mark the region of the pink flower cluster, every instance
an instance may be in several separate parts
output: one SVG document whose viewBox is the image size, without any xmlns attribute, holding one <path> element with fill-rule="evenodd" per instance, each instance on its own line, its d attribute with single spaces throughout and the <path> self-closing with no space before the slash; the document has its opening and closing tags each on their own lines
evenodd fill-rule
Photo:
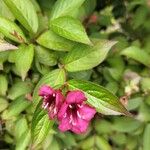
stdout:
<svg viewBox="0 0 150 150">
<path fill-rule="evenodd" d="M 59 122 L 59 129 L 64 132 L 65 131 L 70 130 L 75 133 L 78 134 L 80 134 L 86 132 L 87 129 L 90 121 L 94 116 L 96 112 L 95 109 L 86 104 L 85 102 L 87 99 L 82 91 L 78 90 L 70 91 L 68 91 L 66 97 L 64 96 L 60 90 L 56 90 L 50 87 L 51 86 L 43 85 L 39 90 L 39 95 L 43 98 L 43 102 L 42 107 L 45 109 L 47 109 L 50 120 L 51 119 L 57 118 Z"/>
</svg>

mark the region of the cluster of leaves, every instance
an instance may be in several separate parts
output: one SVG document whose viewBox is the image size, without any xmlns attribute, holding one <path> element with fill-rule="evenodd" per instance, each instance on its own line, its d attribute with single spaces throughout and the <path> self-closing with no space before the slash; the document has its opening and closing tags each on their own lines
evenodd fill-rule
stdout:
<svg viewBox="0 0 150 150">
<path fill-rule="evenodd" d="M 124 1 L 116 0 L 56 0 L 0 0 L 0 99 L 0 117 L 1 121 L 0 130 L 0 148 L 7 148 L 20 150 L 29 149 L 42 149 L 46 150 L 51 149 L 76 149 L 121 150 L 125 149 L 130 150 L 139 149 L 150 150 L 150 131 L 149 117 L 150 109 L 150 74 L 149 70 L 150 62 L 150 43 L 149 45 L 150 22 L 148 18 L 150 14 L 150 2 L 147 0 Z M 40 97 L 38 95 L 38 90 L 41 85 L 47 84 L 55 88 L 59 88 L 63 86 L 67 82 L 69 89 L 79 89 L 83 91 L 88 99 L 88 103 L 96 109 L 99 114 L 94 119 L 87 133 L 83 135 L 75 135 L 70 132 L 62 133 L 55 127 L 58 122 L 50 121 L 47 114 L 41 107 Z M 125 107 L 134 115 L 132 118 L 120 116 L 111 117 L 101 115 L 116 115 L 120 114 L 129 115 Z"/>
</svg>

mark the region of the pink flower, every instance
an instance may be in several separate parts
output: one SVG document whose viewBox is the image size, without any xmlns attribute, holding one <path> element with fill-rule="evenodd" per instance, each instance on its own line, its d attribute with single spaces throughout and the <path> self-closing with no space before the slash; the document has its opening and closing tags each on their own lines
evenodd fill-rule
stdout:
<svg viewBox="0 0 150 150">
<path fill-rule="evenodd" d="M 83 92 L 78 90 L 74 90 L 76 91 L 72 91 L 68 92 L 66 99 L 66 100 L 61 107 L 59 112 L 58 113 L 58 120 L 60 121 L 59 128 L 62 132 L 69 130 L 73 131 L 75 133 L 80 134 L 85 132 L 86 131 L 90 121 L 94 116 L 96 112 L 94 108 L 91 107 L 86 104 L 85 103 L 86 99 L 87 100 Z"/>
<path fill-rule="evenodd" d="M 64 97 L 61 92 L 60 90 L 55 90 L 49 86 L 45 85 L 43 85 L 39 90 L 39 96 L 42 96 L 43 98 L 43 102 L 42 107 L 45 109 L 47 109 L 49 116 L 50 119 L 54 119 L 56 116 L 63 102 L 64 98 Z"/>
</svg>

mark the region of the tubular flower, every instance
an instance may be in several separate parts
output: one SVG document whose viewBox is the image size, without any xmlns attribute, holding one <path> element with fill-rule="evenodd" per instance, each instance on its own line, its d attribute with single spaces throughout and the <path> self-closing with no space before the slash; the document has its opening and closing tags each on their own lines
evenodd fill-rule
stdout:
<svg viewBox="0 0 150 150">
<path fill-rule="evenodd" d="M 59 112 L 58 113 L 58 119 L 60 123 L 59 125 L 59 129 L 64 132 L 65 131 L 70 130 L 77 134 L 80 134 L 86 132 L 88 126 L 90 121 L 94 116 L 96 112 L 95 109 L 86 104 L 85 103 L 86 99 L 87 100 L 83 92 L 78 90 L 74 90 L 76 91 L 71 91 L 67 94 L 65 102 L 62 105 Z"/>
<path fill-rule="evenodd" d="M 39 90 L 39 97 L 40 95 L 43 99 L 43 102 L 42 107 L 45 109 L 47 109 L 48 113 L 50 119 L 54 119 L 57 115 L 58 111 L 60 108 L 63 102 L 64 98 L 64 97 L 61 92 L 60 90 L 56 90 L 50 87 L 51 86 L 43 85 Z"/>
</svg>

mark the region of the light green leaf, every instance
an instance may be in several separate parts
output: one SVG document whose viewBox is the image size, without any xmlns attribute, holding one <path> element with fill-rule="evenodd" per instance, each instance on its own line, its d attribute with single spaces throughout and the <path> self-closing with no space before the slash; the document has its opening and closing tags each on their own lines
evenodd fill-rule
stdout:
<svg viewBox="0 0 150 150">
<path fill-rule="evenodd" d="M 6 60 L 7 61 L 10 51 L 2 51 L 4 52 L 0 52 L 0 70 L 3 70 L 3 64 Z"/>
<path fill-rule="evenodd" d="M 76 80 L 70 80 L 68 83 L 69 88 L 73 90 L 76 89 L 82 90 L 85 94 L 87 98 L 87 102 L 92 106 L 99 112 L 106 115 L 120 115 L 118 114 L 130 115 L 126 109 L 120 102 L 118 98 L 106 89 L 103 87 L 88 81 Z"/>
<path fill-rule="evenodd" d="M 3 35 L 16 42 L 21 43 L 26 42 L 26 39 L 21 29 L 13 22 L 5 18 L 1 17 L 0 18 L 0 31 Z"/>
<path fill-rule="evenodd" d="M 96 136 L 95 138 L 97 147 L 100 149 L 105 150 L 112 150 L 112 149 L 107 140 L 104 138 L 100 136 Z"/>
<path fill-rule="evenodd" d="M 144 132 L 143 139 L 143 150 L 149 150 L 150 148 L 150 141 L 149 143 L 150 139 L 150 124 L 147 124 Z"/>
<path fill-rule="evenodd" d="M 5 3 L 11 11 L 15 17 L 29 32 L 36 33 L 38 29 L 38 18 L 34 7 L 31 1 L 29 0 L 4 0 Z"/>
<path fill-rule="evenodd" d="M 36 60 L 42 64 L 49 66 L 53 66 L 57 64 L 57 57 L 55 53 L 54 52 L 40 46 L 37 46 L 35 49 L 35 55 L 36 57 L 34 58 L 38 59 Z"/>
<path fill-rule="evenodd" d="M 5 4 L 3 0 L 0 0 L 0 16 L 2 16 L 13 21 L 14 21 L 15 18 L 14 17 L 8 8 Z"/>
<path fill-rule="evenodd" d="M 150 92 L 150 78 L 148 77 L 143 77 L 140 82 L 141 86 L 141 89 L 146 93 Z"/>
<path fill-rule="evenodd" d="M 57 1 L 54 6 L 51 13 L 51 20 L 55 18 L 61 17 L 59 16 L 69 15 L 72 10 L 73 12 L 75 8 L 76 9 L 80 7 L 85 0 L 57 0 Z"/>
<path fill-rule="evenodd" d="M 102 62 L 106 57 L 108 53 L 111 48 L 116 42 L 112 41 L 102 40 L 95 40 L 94 45 L 93 47 L 85 45 L 83 45 L 79 44 L 74 47 L 67 55 L 64 60 L 64 62 L 63 62 L 67 71 L 74 72 L 78 71 L 87 70 L 92 68 L 96 66 Z"/>
<path fill-rule="evenodd" d="M 1 96 L 5 96 L 8 88 L 8 84 L 7 77 L 4 75 L 0 75 L 0 94 Z"/>
<path fill-rule="evenodd" d="M 17 81 L 19 82 L 14 82 L 12 86 L 12 87 L 9 88 L 7 97 L 12 100 L 14 100 L 20 96 L 23 95 L 25 95 L 32 92 L 33 86 L 34 85 L 30 82 L 26 81 L 27 82 L 23 81 Z"/>
<path fill-rule="evenodd" d="M 7 120 L 8 119 L 12 119 L 12 117 L 17 116 L 28 107 L 31 103 L 29 100 L 25 99 L 25 97 L 23 96 L 18 97 L 16 100 L 15 100 L 9 105 L 8 109 L 3 112 L 2 117 L 5 121 L 5 118 Z"/>
<path fill-rule="evenodd" d="M 55 70 L 54 70 L 47 74 L 43 76 L 36 86 L 33 93 L 33 102 L 35 106 L 39 103 L 40 97 L 38 95 L 38 91 L 41 85 L 45 85 L 43 84 L 50 85 L 52 87 L 58 86 L 62 86 L 64 84 L 65 80 L 65 71 L 62 69 L 57 69 Z"/>
<path fill-rule="evenodd" d="M 125 132 L 129 133 L 134 131 L 141 127 L 142 123 L 139 121 L 132 118 L 125 117 L 122 117 L 118 118 L 114 118 L 114 121 L 112 125 L 112 129 L 119 132 Z"/>
<path fill-rule="evenodd" d="M 84 150 L 91 150 L 94 144 L 95 144 L 95 140 L 94 136 L 91 136 L 89 137 L 84 140 L 83 140 L 79 143 L 80 147 Z"/>
<path fill-rule="evenodd" d="M 67 51 L 71 50 L 74 45 L 75 44 L 71 41 L 59 36 L 52 31 L 50 30 L 49 30 L 45 32 L 37 39 L 37 43 L 47 48 L 58 51 Z"/>
<path fill-rule="evenodd" d="M 7 108 L 9 104 L 7 100 L 3 98 L 0 97 L 0 112 L 1 112 Z"/>
<path fill-rule="evenodd" d="M 14 132 L 16 141 L 18 141 L 24 133 L 24 131 L 25 133 L 27 129 L 28 131 L 28 126 L 27 119 L 23 116 L 20 117 L 16 120 L 15 125 Z"/>
<path fill-rule="evenodd" d="M 51 119 L 50 121 L 47 113 L 41 106 L 42 105 L 40 101 L 39 104 L 38 104 L 33 116 L 31 128 L 31 130 L 32 144 L 34 148 L 44 140 L 48 134 L 54 123 Z"/>
<path fill-rule="evenodd" d="M 15 150 L 26 150 L 26 147 L 29 146 L 30 138 L 31 140 L 31 135 L 30 130 L 26 130 L 22 135 L 18 141 L 16 142 L 16 146 Z"/>
<path fill-rule="evenodd" d="M 55 19 L 50 22 L 50 28 L 57 34 L 67 39 L 78 42 L 86 44 L 91 45 L 91 42 L 88 37 L 85 30 L 80 21 L 72 17 L 68 16 L 63 16 L 65 17 L 62 17 Z"/>
<path fill-rule="evenodd" d="M 31 66 L 33 60 L 34 54 L 34 49 L 33 45 L 25 46 L 27 45 L 21 45 L 17 51 L 14 52 L 16 53 L 12 52 L 14 53 L 15 61 L 16 68 L 19 74 L 21 75 L 22 79 L 23 80 L 24 80 L 27 74 L 27 73 L 29 70 Z"/>
<path fill-rule="evenodd" d="M 121 55 L 124 55 L 137 61 L 143 64 L 148 67 L 150 67 L 150 58 L 149 60 L 150 56 L 147 52 L 142 49 L 139 49 L 141 48 L 134 46 L 130 46 L 132 47 L 129 47 L 125 49 L 121 52 Z"/>
</svg>

